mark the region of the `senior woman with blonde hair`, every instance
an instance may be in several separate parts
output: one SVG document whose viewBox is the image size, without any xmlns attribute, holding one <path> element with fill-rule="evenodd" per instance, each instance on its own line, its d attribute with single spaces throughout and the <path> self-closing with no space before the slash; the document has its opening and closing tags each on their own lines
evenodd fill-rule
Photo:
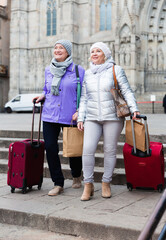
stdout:
<svg viewBox="0 0 166 240">
<path fill-rule="evenodd" d="M 116 162 L 117 142 L 124 125 L 124 118 L 118 118 L 117 115 L 113 97 L 110 91 L 114 86 L 113 69 L 113 65 L 115 65 L 115 72 L 119 87 L 131 111 L 134 115 L 133 120 L 139 112 L 133 92 L 130 86 L 124 71 L 120 66 L 116 65 L 111 55 L 111 51 L 104 42 L 97 42 L 90 47 L 90 68 L 85 73 L 83 84 L 78 117 L 77 126 L 80 131 L 84 131 L 84 135 L 83 154 L 82 158 L 83 162 L 84 190 L 81 199 L 83 201 L 90 200 L 90 198 L 94 193 L 93 177 L 94 171 L 95 159 L 94 155 L 100 138 L 103 133 L 104 140 L 104 173 L 102 179 L 102 197 L 107 198 L 111 198 L 111 192 L 110 183 L 112 179 L 113 172 Z"/>
</svg>

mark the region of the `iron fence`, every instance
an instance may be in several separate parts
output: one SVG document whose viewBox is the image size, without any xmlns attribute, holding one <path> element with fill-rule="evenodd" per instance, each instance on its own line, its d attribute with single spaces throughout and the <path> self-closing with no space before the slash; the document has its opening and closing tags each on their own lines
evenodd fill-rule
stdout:
<svg viewBox="0 0 166 240">
<path fill-rule="evenodd" d="M 19 94 L 32 93 L 42 93 L 43 92 L 43 88 L 20 88 L 19 90 Z"/>
</svg>

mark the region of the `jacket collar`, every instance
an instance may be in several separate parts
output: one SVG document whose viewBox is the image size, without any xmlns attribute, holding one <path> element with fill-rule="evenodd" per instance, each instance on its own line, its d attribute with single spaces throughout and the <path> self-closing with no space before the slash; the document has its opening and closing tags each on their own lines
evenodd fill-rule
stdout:
<svg viewBox="0 0 166 240">
<path fill-rule="evenodd" d="M 72 62 L 67 68 L 66 70 L 72 72 L 74 71 L 74 66 L 76 65 Z"/>
</svg>

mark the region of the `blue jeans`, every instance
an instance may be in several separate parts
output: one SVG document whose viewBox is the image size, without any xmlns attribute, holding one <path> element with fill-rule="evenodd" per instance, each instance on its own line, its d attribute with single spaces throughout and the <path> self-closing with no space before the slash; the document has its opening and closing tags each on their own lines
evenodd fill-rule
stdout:
<svg viewBox="0 0 166 240">
<path fill-rule="evenodd" d="M 61 128 L 64 129 L 62 128 L 70 125 L 58 124 L 60 123 L 43 122 L 43 133 L 45 144 L 46 153 L 49 169 L 52 181 L 53 181 L 55 186 L 56 185 L 63 187 L 64 185 L 64 177 L 62 172 L 61 165 L 59 157 L 59 152 L 58 139 Z M 82 158 L 81 156 L 79 157 L 73 157 L 69 158 L 71 173 L 74 178 L 80 177 L 81 176 L 82 166 Z"/>
</svg>

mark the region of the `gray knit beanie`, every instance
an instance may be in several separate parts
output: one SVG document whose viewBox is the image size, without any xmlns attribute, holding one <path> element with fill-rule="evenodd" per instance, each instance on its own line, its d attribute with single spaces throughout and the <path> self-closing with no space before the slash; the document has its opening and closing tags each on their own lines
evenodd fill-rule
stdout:
<svg viewBox="0 0 166 240">
<path fill-rule="evenodd" d="M 110 57 L 111 57 L 111 51 L 110 50 L 105 43 L 101 42 L 97 42 L 93 44 L 90 49 L 90 54 L 94 48 L 98 48 L 102 50 L 104 54 L 107 59 Z"/>
<path fill-rule="evenodd" d="M 69 55 L 70 57 L 72 53 L 72 44 L 69 40 L 61 39 L 62 40 L 58 40 L 55 44 L 56 46 L 56 44 L 60 44 L 65 48 Z"/>
</svg>

